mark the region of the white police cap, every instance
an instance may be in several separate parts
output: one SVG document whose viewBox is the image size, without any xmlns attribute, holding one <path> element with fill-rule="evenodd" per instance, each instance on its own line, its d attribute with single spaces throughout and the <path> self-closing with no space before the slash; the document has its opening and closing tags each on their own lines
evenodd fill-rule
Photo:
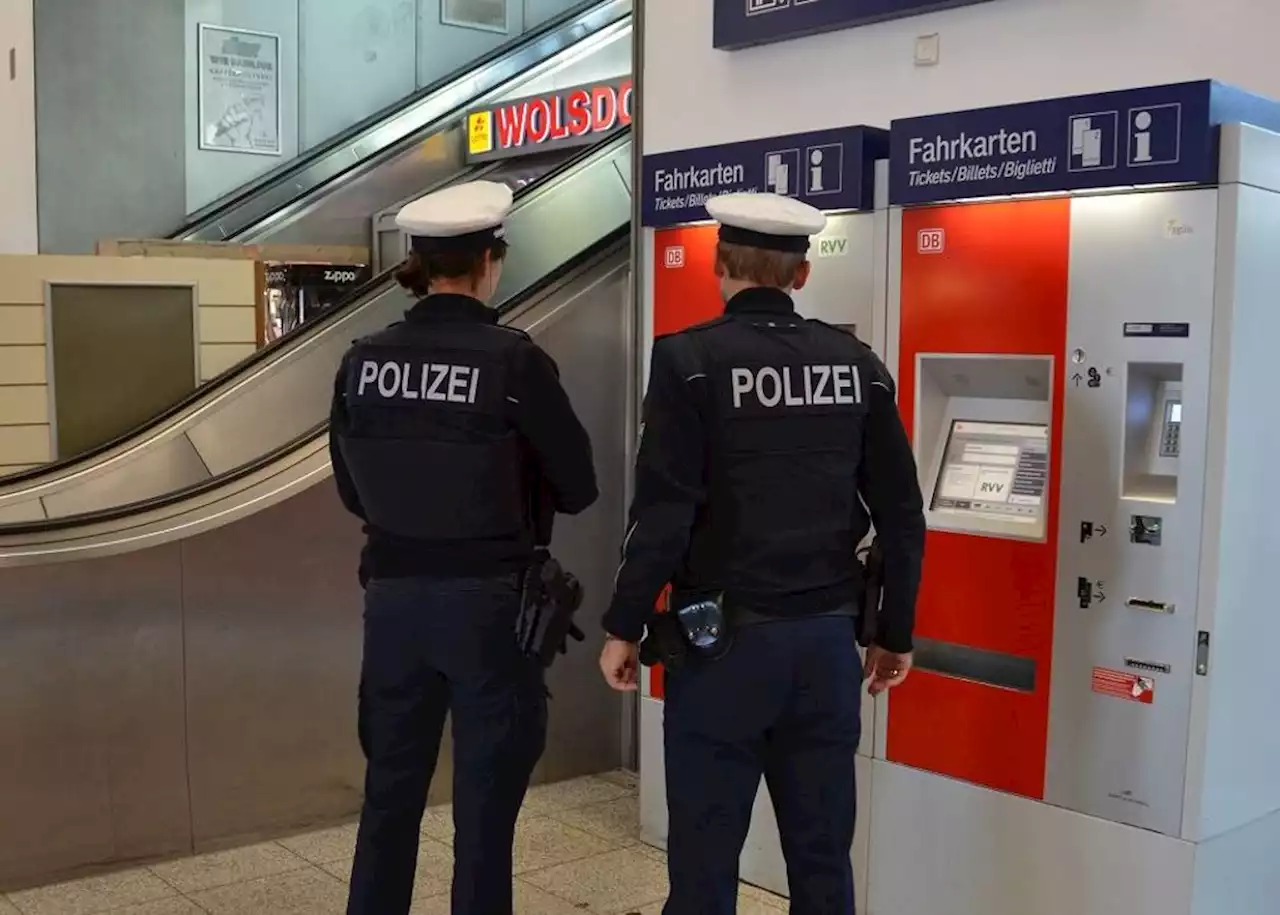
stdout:
<svg viewBox="0 0 1280 915">
<path fill-rule="evenodd" d="M 474 181 L 439 190 L 409 203 L 400 210 L 396 219 L 397 225 L 414 238 L 415 247 L 419 247 L 419 240 L 427 242 L 429 247 L 460 246 L 483 248 L 505 235 L 504 221 L 513 207 L 513 191 L 505 184 L 487 181 Z"/>
<path fill-rule="evenodd" d="M 709 198 L 705 205 L 709 215 L 721 225 L 719 236 L 721 241 L 752 247 L 796 253 L 805 253 L 809 247 L 809 237 L 822 231 L 825 227 L 827 219 L 823 213 L 812 206 L 792 198 L 770 193 L 733 193 Z"/>
</svg>

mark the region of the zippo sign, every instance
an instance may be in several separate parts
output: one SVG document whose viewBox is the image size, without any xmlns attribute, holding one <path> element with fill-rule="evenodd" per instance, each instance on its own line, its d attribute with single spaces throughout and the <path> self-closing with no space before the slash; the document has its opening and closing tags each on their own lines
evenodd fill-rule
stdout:
<svg viewBox="0 0 1280 915">
<path fill-rule="evenodd" d="M 724 50 L 735 50 L 756 45 L 785 41 L 823 32 L 858 27 L 881 21 L 918 15 L 938 10 L 981 3 L 989 0 L 714 0 L 714 47 Z"/>
<path fill-rule="evenodd" d="M 612 132 L 629 126 L 632 120 L 633 80 L 629 77 L 580 85 L 544 94 L 507 101 L 499 105 L 471 111 L 466 115 L 466 159 L 468 163 L 478 163 L 591 144 Z"/>
</svg>

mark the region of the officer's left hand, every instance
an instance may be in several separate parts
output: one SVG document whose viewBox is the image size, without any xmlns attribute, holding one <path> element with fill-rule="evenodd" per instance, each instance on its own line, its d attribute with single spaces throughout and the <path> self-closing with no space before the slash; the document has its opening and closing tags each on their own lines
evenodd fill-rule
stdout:
<svg viewBox="0 0 1280 915">
<path fill-rule="evenodd" d="M 638 644 L 627 642 L 609 635 L 606 640 L 600 658 L 600 667 L 606 681 L 611 688 L 620 691 L 637 691 L 639 684 L 639 649 Z"/>
</svg>

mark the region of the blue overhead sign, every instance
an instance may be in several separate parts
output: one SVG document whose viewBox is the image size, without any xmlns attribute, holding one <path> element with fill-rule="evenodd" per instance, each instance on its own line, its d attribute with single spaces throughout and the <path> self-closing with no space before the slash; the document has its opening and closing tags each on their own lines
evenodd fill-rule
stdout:
<svg viewBox="0 0 1280 915">
<path fill-rule="evenodd" d="M 1242 121 L 1273 130 L 1280 129 L 1280 106 L 1236 89 L 1206 80 L 898 120 L 891 125 L 890 202 L 904 205 L 993 196 L 1160 184 L 1213 183 L 1218 177 L 1218 125 Z"/>
<path fill-rule="evenodd" d="M 972 5 L 989 0 L 714 0 L 713 44 L 717 49 L 734 50 L 755 45 L 785 41 L 813 34 L 856 27 L 891 19 L 902 18 L 953 7 Z"/>
<path fill-rule="evenodd" d="M 657 228 L 709 219 L 704 203 L 709 197 L 732 192 L 769 192 L 797 198 L 823 210 L 872 209 L 874 190 L 874 161 L 888 155 L 888 131 L 858 126 L 753 140 L 645 156 L 643 162 L 642 225 Z"/>
</svg>

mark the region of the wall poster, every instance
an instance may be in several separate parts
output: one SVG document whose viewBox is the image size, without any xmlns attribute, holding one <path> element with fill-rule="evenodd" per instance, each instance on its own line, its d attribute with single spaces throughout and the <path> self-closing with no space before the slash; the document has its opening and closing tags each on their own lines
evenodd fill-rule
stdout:
<svg viewBox="0 0 1280 915">
<path fill-rule="evenodd" d="M 509 10 L 510 0 L 441 0 L 441 24 L 506 34 L 509 32 Z"/>
<path fill-rule="evenodd" d="M 202 23 L 199 27 L 198 105 L 199 145 L 201 149 L 250 154 L 280 156 L 282 152 L 280 56 L 279 35 Z"/>
</svg>

